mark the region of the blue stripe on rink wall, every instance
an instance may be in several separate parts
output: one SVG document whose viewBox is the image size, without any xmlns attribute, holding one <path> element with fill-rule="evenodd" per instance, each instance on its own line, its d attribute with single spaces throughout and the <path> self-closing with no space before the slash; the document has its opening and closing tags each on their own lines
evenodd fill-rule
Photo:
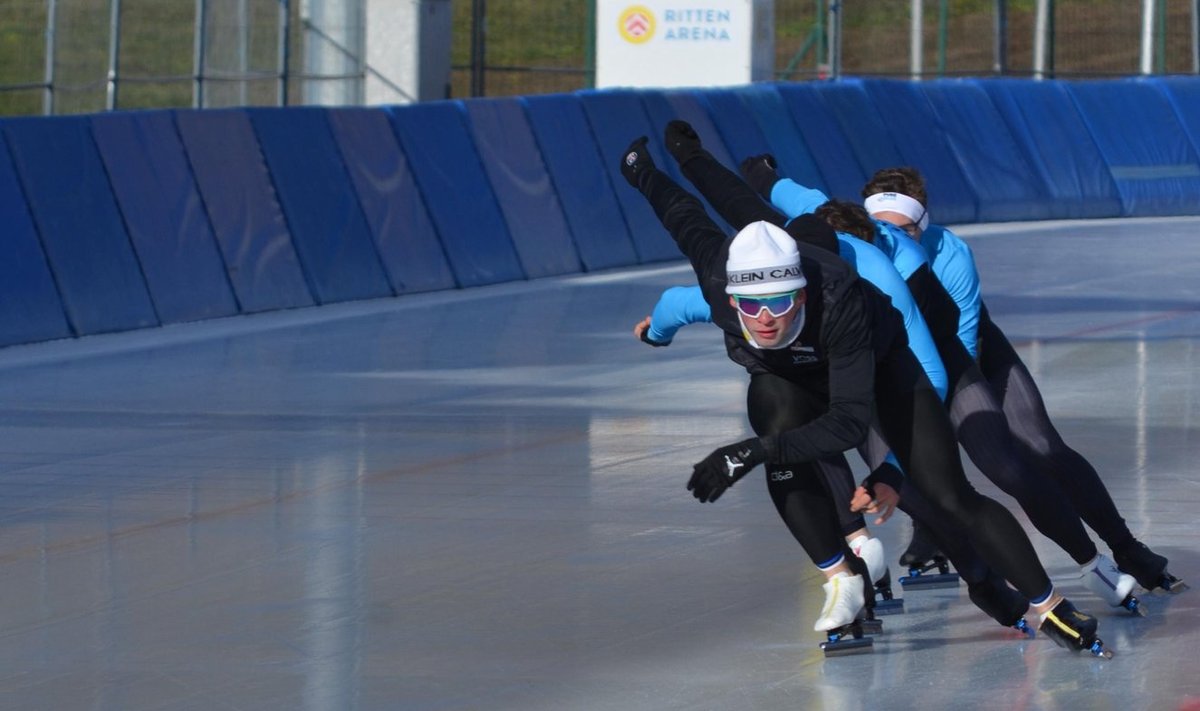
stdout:
<svg viewBox="0 0 1200 711">
<path fill-rule="evenodd" d="M 6 142 L 0 138 L 0 220 L 4 257 L 0 262 L 0 346 L 64 338 L 73 335 L 65 316 L 64 309 L 31 218 L 26 200 L 14 170 Z"/>
<path fill-rule="evenodd" d="M 68 318 L 76 334 L 83 335 L 140 328 L 159 324 L 138 262 L 123 225 L 104 168 L 92 136 L 90 118 L 83 116 L 15 119 L 4 122 L 4 129 L 43 247 L 53 271 Z"/>
<path fill-rule="evenodd" d="M 394 293 L 389 285 L 349 177 L 325 117 L 325 109 L 305 107 L 299 108 L 252 109 L 247 111 L 261 147 L 300 263 L 319 302 L 326 303 L 390 296 Z"/>
<path fill-rule="evenodd" d="M 314 301 L 306 283 L 260 149 L 246 113 L 239 110 L 179 111 L 175 117 L 200 192 L 206 204 L 216 238 L 227 267 L 229 278 L 244 313 L 314 305 Z"/>
<path fill-rule="evenodd" d="M 527 277 L 533 278 L 579 272 L 581 265 L 562 207 L 520 102 L 516 99 L 497 99 L 485 101 L 475 100 L 465 102 L 469 126 L 484 168 L 507 224 L 509 232 Z"/>
<path fill-rule="evenodd" d="M 386 112 L 376 108 L 330 109 L 327 118 L 354 187 L 381 260 L 397 293 L 409 293 L 454 288 L 457 284 L 408 162 L 401 149 Z"/>
<path fill-rule="evenodd" d="M 604 159 L 592 138 L 590 128 L 578 97 L 571 94 L 526 96 L 520 99 L 556 190 L 583 266 L 589 271 L 638 264 L 638 259 Z M 617 187 L 628 188 L 623 180 Z"/>
<path fill-rule="evenodd" d="M 467 287 L 524 279 L 525 275 L 479 158 L 468 132 L 460 102 L 439 102 L 387 108 L 393 127 L 412 168 L 459 284 Z"/>
<path fill-rule="evenodd" d="M 132 243 L 140 261 L 157 312 L 164 323 L 190 321 L 237 314 L 238 307 L 206 213 L 170 111 L 100 114 L 91 117 L 92 130 Z"/>
</svg>

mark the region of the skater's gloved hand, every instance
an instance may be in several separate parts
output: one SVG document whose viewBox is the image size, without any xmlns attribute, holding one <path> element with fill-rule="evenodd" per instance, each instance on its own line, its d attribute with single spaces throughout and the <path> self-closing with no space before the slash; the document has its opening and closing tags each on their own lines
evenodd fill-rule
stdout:
<svg viewBox="0 0 1200 711">
<path fill-rule="evenodd" d="M 654 347 L 664 347 L 670 345 L 670 341 L 658 341 L 654 340 L 649 337 L 649 331 L 651 323 L 651 317 L 647 315 L 644 319 L 634 326 L 633 333 L 638 339 L 647 344 Z"/>
<path fill-rule="evenodd" d="M 696 132 L 690 124 L 681 120 L 671 120 L 665 130 L 665 141 L 668 151 L 680 165 L 704 151 L 701 140 Z"/>
<path fill-rule="evenodd" d="M 693 496 L 702 503 L 715 502 L 727 488 L 744 476 L 750 470 L 766 461 L 767 450 L 760 438 L 751 438 L 737 443 L 718 448 L 696 465 L 687 486 L 688 490 L 693 492 Z"/>
<path fill-rule="evenodd" d="M 777 162 L 772 154 L 760 154 L 745 159 L 740 165 L 741 174 L 747 183 L 760 195 L 765 199 L 769 201 L 771 197 L 771 191 L 780 178 L 777 171 Z"/>
<path fill-rule="evenodd" d="M 854 512 L 863 512 L 880 515 L 873 523 L 877 525 L 885 523 L 893 514 L 900 500 L 898 492 L 887 484 L 879 482 L 857 487 L 852 497 L 850 509 Z"/>
<path fill-rule="evenodd" d="M 642 136 L 632 142 L 623 154 L 620 167 L 622 174 L 631 186 L 640 189 L 639 182 L 642 176 L 655 169 L 655 165 L 648 150 L 648 137 Z"/>
</svg>

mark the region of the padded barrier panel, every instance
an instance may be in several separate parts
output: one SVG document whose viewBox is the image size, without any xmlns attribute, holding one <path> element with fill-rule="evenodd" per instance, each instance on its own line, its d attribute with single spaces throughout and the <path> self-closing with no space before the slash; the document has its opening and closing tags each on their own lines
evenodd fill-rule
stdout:
<svg viewBox="0 0 1200 711">
<path fill-rule="evenodd" d="M 848 142 L 858 163 L 863 179 L 854 190 L 854 194 L 861 203 L 861 190 L 867 179 L 878 169 L 905 164 L 905 160 L 897 147 L 883 115 L 875 106 L 859 81 L 846 80 L 812 85 L 829 112 L 836 120 Z"/>
<path fill-rule="evenodd" d="M 239 110 L 198 110 L 176 112 L 175 119 L 201 195 L 206 205 L 217 242 L 225 261 L 229 277 L 243 313 L 307 306 L 314 304 L 299 263 L 265 163 L 247 114 Z"/>
<path fill-rule="evenodd" d="M 1162 91 L 1175 112 L 1176 117 L 1188 135 L 1193 150 L 1200 153 L 1200 80 L 1194 77 L 1174 76 L 1176 77 L 1156 77 L 1142 80 L 1155 86 Z"/>
<path fill-rule="evenodd" d="M 975 81 L 988 93 L 1015 140 L 1022 148 L 1022 154 L 1046 185 L 1054 217 L 1064 219 L 1113 217 L 1121 215 L 1122 203 L 1105 161 L 1073 100 L 1061 82 L 1009 79 Z"/>
<path fill-rule="evenodd" d="M 589 271 L 638 264 L 638 258 L 610 178 L 610 172 L 594 141 L 580 99 L 572 94 L 526 96 L 519 100 L 523 105 L 559 199 L 584 268 Z M 619 188 L 630 189 L 622 178 Z"/>
<path fill-rule="evenodd" d="M 484 170 L 469 134 L 460 102 L 439 101 L 386 109 L 401 145 L 410 163 L 459 284 L 466 287 L 498 283 L 523 279 L 525 275 Z"/>
<path fill-rule="evenodd" d="M 157 312 L 163 323 L 183 322 L 238 314 L 238 307 L 206 213 L 170 111 L 96 114 L 91 118 L 92 131 Z"/>
<path fill-rule="evenodd" d="M 521 105 L 517 99 L 483 99 L 464 102 L 475 144 L 507 225 L 527 278 L 531 278 L 580 272 L 581 264 L 559 201 Z"/>
<path fill-rule="evenodd" d="M 785 139 L 772 135 L 763 127 L 743 92 L 737 89 L 712 89 L 697 92 L 705 103 L 730 152 L 739 162 L 749 156 L 770 153 L 776 156 L 780 174 L 808 186 L 826 190 L 825 180 L 815 173 L 815 169 L 806 151 L 802 153 L 789 149 Z"/>
<path fill-rule="evenodd" d="M 775 86 L 827 183 L 829 196 L 856 203 L 861 203 L 861 189 L 866 181 L 866 176 L 838 120 L 824 100 L 818 84 L 810 83 L 780 83 Z"/>
<path fill-rule="evenodd" d="M 1069 82 L 1067 86 L 1108 164 L 1122 198 L 1125 216 L 1151 216 L 1193 214 L 1200 209 L 1200 168 L 1196 153 L 1167 98 L 1154 84 L 1137 80 Z"/>
<path fill-rule="evenodd" d="M 455 288 L 456 283 L 434 226 L 406 159 L 401 149 L 386 113 L 381 109 L 346 108 L 328 110 L 327 119 L 356 192 L 378 254 L 396 293 L 410 293 Z"/>
<path fill-rule="evenodd" d="M 773 87 L 763 84 L 755 84 L 737 89 L 743 102 L 753 115 L 772 148 L 778 162 L 785 155 L 793 172 L 789 177 L 806 186 L 816 187 L 829 194 L 828 182 L 796 125 L 782 98 Z M 737 161 L 743 160 L 746 156 L 740 156 Z"/>
<path fill-rule="evenodd" d="M 12 164 L 6 142 L 0 139 L 0 226 L 0 244 L 4 257 L 0 261 L 0 346 L 28 343 L 68 337 L 72 334 L 48 264 L 30 215 L 26 201 Z"/>
<path fill-rule="evenodd" d="M 950 147 L 975 194 L 980 196 L 977 219 L 984 221 L 1002 221 L 1047 219 L 1053 215 L 1048 189 L 1027 161 L 1004 121 L 986 93 L 974 82 L 955 80 L 937 80 L 917 83 L 935 110 Z"/>
<path fill-rule="evenodd" d="M 867 80 L 862 83 L 892 135 L 894 143 L 906 164 L 917 168 L 925 178 L 931 219 L 940 224 L 949 224 L 976 221 L 978 213 L 977 200 L 954 154 L 945 139 L 945 129 L 940 123 L 931 104 L 916 82 L 889 80 Z"/>
<path fill-rule="evenodd" d="M 79 336 L 159 325 L 140 267 L 124 227 L 91 132 L 90 118 L 83 116 L 13 119 L 3 126 L 38 231 L 74 332 Z"/>
<path fill-rule="evenodd" d="M 681 259 L 681 253 L 643 196 L 626 181 L 620 172 L 620 161 L 631 142 L 643 135 L 648 137 L 651 156 L 657 166 L 671 174 L 670 163 L 674 161 L 663 148 L 663 127 L 654 127 L 647 116 L 638 92 L 626 90 L 603 90 L 578 93 L 605 167 L 608 172 L 641 263 Z"/>
<path fill-rule="evenodd" d="M 388 283 L 350 180 L 325 117 L 324 109 L 308 107 L 253 109 L 248 111 L 287 222 L 293 245 L 312 291 L 319 304 L 390 296 L 394 293 Z"/>
</svg>

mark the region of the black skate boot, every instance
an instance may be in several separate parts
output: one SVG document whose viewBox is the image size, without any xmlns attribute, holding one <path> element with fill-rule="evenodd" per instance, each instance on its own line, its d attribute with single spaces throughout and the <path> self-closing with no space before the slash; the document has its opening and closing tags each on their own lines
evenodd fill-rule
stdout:
<svg viewBox="0 0 1200 711">
<path fill-rule="evenodd" d="M 863 592 L 864 606 L 857 620 L 866 634 L 873 635 L 882 633 L 883 629 L 882 621 L 878 620 L 876 616 L 876 590 L 874 586 L 866 584 Z M 870 576 L 866 563 L 859 557 L 852 554 L 846 556 L 847 563 L 855 575 L 861 576 L 864 581 L 870 581 Z"/>
<path fill-rule="evenodd" d="M 876 594 L 875 609 L 874 611 L 876 615 L 884 615 L 895 614 L 904 612 L 904 604 L 902 599 L 895 598 L 893 593 L 890 574 L 888 570 L 881 579 L 874 584 Z"/>
<path fill-rule="evenodd" d="M 958 575 L 949 571 L 949 563 L 922 525 L 914 521 L 912 538 L 908 547 L 900 558 L 900 564 L 908 568 L 909 574 L 900 578 L 900 584 L 906 589 L 928 589 L 950 587 L 957 587 L 960 579 Z M 939 574 L 928 574 L 936 568 Z"/>
<path fill-rule="evenodd" d="M 1064 597 L 1051 611 L 1045 613 L 1039 630 L 1062 647 L 1076 652 L 1086 650 L 1094 656 L 1110 660 L 1113 655 L 1112 651 L 1105 648 L 1103 641 L 1096 636 L 1098 624 L 1095 618 L 1079 611 Z"/>
<path fill-rule="evenodd" d="M 968 583 L 968 595 L 973 603 L 1002 626 L 1012 628 L 1031 638 L 1035 637 L 1036 632 L 1033 626 L 1029 625 L 1024 615 L 1028 608 L 1028 602 L 1020 593 L 1008 586 L 1006 582 L 992 571 L 986 579 L 978 583 Z"/>
<path fill-rule="evenodd" d="M 1166 558 L 1155 553 L 1139 541 L 1134 540 L 1118 549 L 1113 551 L 1113 559 L 1120 570 L 1133 576 L 1142 587 L 1148 590 L 1159 588 L 1171 593 L 1178 593 L 1188 589 L 1187 584 L 1169 573 L 1166 568 L 1168 562 Z"/>
</svg>

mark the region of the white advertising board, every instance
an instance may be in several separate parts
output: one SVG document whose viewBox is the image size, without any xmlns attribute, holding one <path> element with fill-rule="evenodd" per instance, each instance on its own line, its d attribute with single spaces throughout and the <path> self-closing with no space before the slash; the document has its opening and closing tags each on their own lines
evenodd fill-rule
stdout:
<svg viewBox="0 0 1200 711">
<path fill-rule="evenodd" d="M 734 85 L 769 79 L 773 68 L 773 0 L 596 0 L 596 87 L 698 87 Z"/>
</svg>

